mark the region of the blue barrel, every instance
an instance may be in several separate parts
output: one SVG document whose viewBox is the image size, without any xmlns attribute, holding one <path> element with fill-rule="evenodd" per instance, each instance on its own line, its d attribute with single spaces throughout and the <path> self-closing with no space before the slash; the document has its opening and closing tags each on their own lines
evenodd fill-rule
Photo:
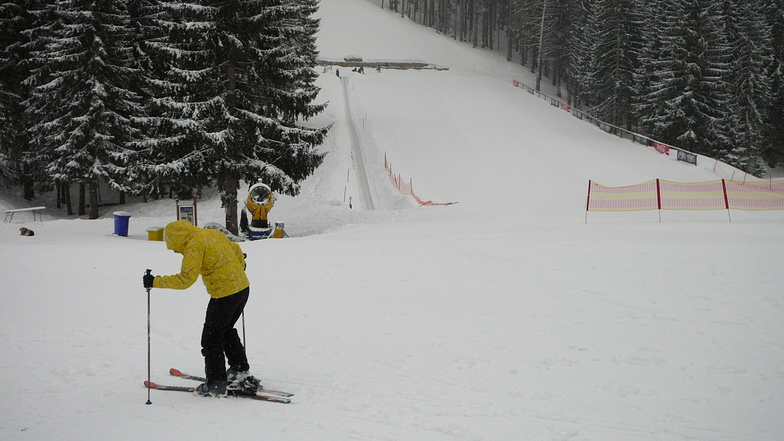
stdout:
<svg viewBox="0 0 784 441">
<path fill-rule="evenodd" d="M 123 211 L 113 212 L 114 216 L 114 234 L 119 236 L 128 237 L 129 218 L 131 217 L 131 214 Z"/>
</svg>

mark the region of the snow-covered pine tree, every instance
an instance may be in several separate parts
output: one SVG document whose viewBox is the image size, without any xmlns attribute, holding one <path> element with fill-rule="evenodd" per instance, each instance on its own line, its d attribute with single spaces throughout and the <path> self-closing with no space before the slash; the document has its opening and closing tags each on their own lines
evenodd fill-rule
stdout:
<svg viewBox="0 0 784 441">
<path fill-rule="evenodd" d="M 132 45 L 133 35 L 128 26 L 127 2 L 123 0 L 58 0 L 47 9 L 54 17 L 55 21 L 45 21 L 28 34 L 38 41 L 31 41 L 32 45 L 43 45 L 42 49 L 33 53 L 35 67 L 26 81 L 32 88 L 31 96 L 26 102 L 26 114 L 29 119 L 30 149 L 27 156 L 31 161 L 42 165 L 49 178 L 57 184 L 84 183 L 90 187 L 90 219 L 98 218 L 98 179 L 106 179 L 110 185 L 122 189 L 127 156 L 126 143 L 138 136 L 130 122 L 130 118 L 141 113 L 142 109 L 137 96 L 131 89 L 134 74 Z"/>
<path fill-rule="evenodd" d="M 318 75 L 315 69 L 318 53 L 316 46 L 316 35 L 320 21 L 312 16 L 318 11 L 318 0 L 287 0 L 281 3 L 287 7 L 290 18 L 281 19 L 278 30 L 267 36 L 267 43 L 273 47 L 278 46 L 274 55 L 267 58 L 267 71 L 271 77 L 257 79 L 259 86 L 264 87 L 262 94 L 266 97 L 268 111 L 274 109 L 274 113 L 268 113 L 267 116 L 276 116 L 286 125 L 295 125 L 298 119 L 306 120 L 320 113 L 326 108 L 326 104 L 313 104 L 320 90 L 315 85 Z M 310 172 L 296 181 L 308 176 Z"/>
<path fill-rule="evenodd" d="M 766 130 L 761 154 L 770 167 L 784 164 L 784 0 L 764 0 L 764 10 L 770 38 L 771 57 L 765 72 L 770 82 L 771 96 L 767 111 Z"/>
<path fill-rule="evenodd" d="M 35 17 L 29 9 L 41 7 L 40 2 L 16 0 L 0 4 L 0 177 L 4 178 L 7 184 L 23 184 L 23 194 L 26 199 L 32 199 L 34 195 L 33 183 L 36 177 L 41 180 L 41 175 L 36 176 L 30 165 L 24 161 L 23 154 L 27 147 L 23 102 L 28 97 L 27 88 L 21 84 L 29 75 L 29 65 L 26 61 L 30 58 L 28 40 L 22 33 L 33 26 Z"/>
<path fill-rule="evenodd" d="M 770 88 L 770 80 L 765 71 L 770 62 L 771 53 L 769 29 L 766 24 L 760 0 L 730 0 L 725 3 L 725 11 L 726 27 L 732 52 L 731 72 L 729 78 L 732 85 L 732 95 L 730 120 L 731 124 L 731 134 L 737 155 L 733 160 L 734 165 L 749 173 L 759 176 L 762 172 L 761 146 L 764 144 L 765 126 L 771 99 Z"/>
<path fill-rule="evenodd" d="M 226 213 L 226 227 L 236 234 L 238 230 L 237 195 L 240 179 L 250 182 L 263 181 L 276 191 L 292 195 L 299 193 L 299 182 L 311 174 L 324 158 L 317 150 L 329 128 L 309 128 L 298 122 L 300 118 L 309 118 L 322 110 L 324 106 L 311 104 L 319 90 L 315 86 L 315 46 L 312 40 L 318 25 L 310 17 L 315 7 L 314 3 L 291 0 L 197 0 L 188 2 L 164 1 L 162 5 L 167 14 L 156 19 L 159 26 L 166 30 L 166 36 L 148 41 L 146 47 L 152 57 L 167 67 L 158 80 L 151 110 L 155 122 L 153 139 L 147 143 L 146 163 L 141 164 L 141 174 L 164 183 L 178 182 L 189 185 L 217 184 Z"/>
<path fill-rule="evenodd" d="M 547 61 L 546 72 L 556 90 L 556 97 L 562 97 L 562 81 L 568 78 L 570 59 L 570 53 L 572 49 L 571 28 L 576 16 L 575 11 L 578 0 L 549 0 L 548 5 L 548 21 L 552 23 L 552 28 L 550 32 L 546 31 L 545 34 L 550 34 L 545 45 L 546 50 L 544 54 Z"/>
<path fill-rule="evenodd" d="M 18 147 L 20 145 L 18 135 L 23 132 L 22 109 L 21 105 L 23 93 L 21 82 L 26 76 L 20 66 L 20 58 L 24 58 L 22 47 L 23 39 L 21 33 L 25 26 L 27 12 L 21 4 L 14 2 L 0 3 L 0 176 L 8 183 L 14 183 L 18 180 L 19 172 L 17 165 L 21 152 Z"/>
<path fill-rule="evenodd" d="M 581 109 L 585 105 L 583 93 L 581 85 L 588 79 L 586 77 L 589 70 L 591 51 L 590 53 L 591 40 L 588 36 L 588 16 L 593 0 L 580 0 L 576 2 L 570 34 L 571 45 L 569 71 L 570 87 L 570 104 Z"/>
<path fill-rule="evenodd" d="M 634 0 L 637 13 L 641 21 L 639 30 L 641 37 L 641 45 L 634 76 L 633 110 L 634 118 L 638 123 L 638 129 L 652 136 L 653 132 L 651 116 L 656 115 L 663 110 L 664 104 L 653 91 L 658 90 L 660 64 L 658 60 L 664 59 L 664 44 L 662 40 L 664 24 L 661 19 L 664 15 L 665 5 L 660 1 L 650 3 L 643 0 Z M 653 89 L 656 84 L 657 89 Z"/>
<path fill-rule="evenodd" d="M 644 114 L 641 123 L 653 137 L 694 152 L 725 160 L 732 159 L 734 147 L 729 136 L 728 113 L 731 97 L 726 79 L 730 68 L 728 56 L 731 52 L 728 46 L 722 25 L 723 19 L 718 0 L 665 0 L 660 38 L 661 50 L 658 59 L 652 59 L 651 83 L 645 98 L 647 109 L 653 112 Z"/>
<path fill-rule="evenodd" d="M 144 114 L 133 120 L 134 125 L 140 128 L 143 135 L 127 144 L 129 165 L 126 171 L 126 179 L 124 183 L 128 191 L 135 194 L 154 195 L 162 195 L 169 191 L 175 192 L 178 196 L 186 199 L 193 197 L 193 191 L 207 185 L 208 180 L 195 172 L 173 161 L 187 155 L 188 151 L 180 133 L 172 128 L 178 119 L 162 117 L 161 107 L 155 99 L 156 95 L 166 97 L 179 87 L 167 73 L 170 66 L 166 58 L 150 48 L 151 43 L 165 40 L 171 29 L 164 24 L 171 22 L 172 12 L 164 7 L 159 0 L 134 0 L 129 3 L 129 13 L 130 25 L 136 36 L 134 43 L 134 61 L 139 73 L 135 87 L 136 92 L 141 96 L 145 109 Z M 172 132 L 175 136 L 169 137 Z"/>
<path fill-rule="evenodd" d="M 538 42 L 541 28 L 542 4 L 541 0 L 512 0 L 510 7 L 511 12 L 510 27 L 514 28 L 511 33 L 515 39 L 512 43 L 517 47 L 521 55 L 520 64 L 524 66 L 530 66 L 531 72 L 535 72 Z"/>
<path fill-rule="evenodd" d="M 634 85 L 634 74 L 641 44 L 638 38 L 639 34 L 632 0 L 592 0 L 589 8 L 585 31 L 586 39 L 589 43 L 587 49 L 587 64 L 581 78 L 582 101 L 586 103 L 590 113 L 600 119 L 615 125 L 631 128 L 632 100 Z"/>
</svg>

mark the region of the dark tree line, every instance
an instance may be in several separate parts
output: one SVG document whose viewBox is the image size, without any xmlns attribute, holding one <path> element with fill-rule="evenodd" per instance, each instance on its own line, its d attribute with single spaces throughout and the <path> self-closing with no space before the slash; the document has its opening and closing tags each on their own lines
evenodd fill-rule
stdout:
<svg viewBox="0 0 784 441">
<path fill-rule="evenodd" d="M 568 102 L 599 119 L 691 151 L 719 159 L 753 174 L 761 174 L 764 164 L 775 166 L 784 164 L 784 0 L 389 0 L 384 6 L 458 40 L 472 42 L 475 47 L 505 50 L 509 61 L 516 59 L 541 77 L 553 82 L 560 97 L 564 92 Z"/>
<path fill-rule="evenodd" d="M 312 17 L 317 8 L 315 0 L 18 0 L 0 5 L 0 173 L 10 183 L 24 183 L 26 197 L 32 197 L 33 184 L 70 188 L 75 182 L 89 189 L 91 218 L 98 217 L 97 187 L 100 179 L 119 191 L 146 195 L 174 191 L 181 197 L 190 197 L 193 191 L 210 185 L 220 189 L 228 229 L 237 232 L 237 195 L 240 181 L 264 181 L 276 191 L 292 195 L 299 193 L 299 184 L 321 163 L 323 155 L 317 151 L 329 129 L 304 126 L 301 122 L 321 112 L 326 105 L 317 104 L 315 35 L 319 22 Z"/>
</svg>

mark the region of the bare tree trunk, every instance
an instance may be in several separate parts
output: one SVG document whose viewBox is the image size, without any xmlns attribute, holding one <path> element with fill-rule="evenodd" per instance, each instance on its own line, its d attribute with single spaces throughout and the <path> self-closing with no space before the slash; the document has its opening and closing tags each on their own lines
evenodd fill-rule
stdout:
<svg viewBox="0 0 784 441">
<path fill-rule="evenodd" d="M 473 48 L 477 48 L 478 32 L 478 25 L 479 25 L 477 0 L 472 0 L 472 13 L 471 24 L 473 39 Z"/>
<path fill-rule="evenodd" d="M 507 10 L 507 28 L 506 32 L 507 38 L 507 54 L 506 58 L 508 62 L 511 62 L 513 57 L 513 41 L 517 38 L 516 34 L 513 30 L 512 17 L 512 9 L 510 6 Z M 499 45 L 500 43 L 500 30 L 499 32 Z"/>
<path fill-rule="evenodd" d="M 90 210 L 89 219 L 97 219 L 99 216 L 99 212 L 98 208 L 99 204 L 98 189 L 98 179 L 94 179 L 90 181 L 89 193 L 90 195 Z"/>
<path fill-rule="evenodd" d="M 80 217 L 86 214 L 86 206 L 85 208 L 86 203 L 85 199 L 86 197 L 86 187 L 84 181 L 79 183 L 78 206 L 78 213 Z"/>
<path fill-rule="evenodd" d="M 459 11 L 460 5 L 460 1 L 456 0 L 455 6 L 454 23 L 454 39 L 457 40 L 459 31 L 459 26 L 460 9 Z M 443 1 L 442 4 L 443 6 Z"/>
<path fill-rule="evenodd" d="M 239 187 L 239 181 L 235 175 L 225 177 L 222 199 L 225 210 L 225 215 L 226 229 L 236 235 L 239 234 L 237 209 L 238 207 L 237 195 Z"/>
<path fill-rule="evenodd" d="M 70 216 L 74 214 L 71 200 L 70 189 L 70 183 L 66 183 L 68 184 L 64 184 L 64 193 L 66 204 L 67 210 L 67 214 Z"/>
<path fill-rule="evenodd" d="M 544 0 L 542 7 L 542 13 L 540 27 L 539 43 L 538 52 L 538 70 L 536 78 L 536 86 L 535 90 L 540 92 L 541 78 L 542 80 L 543 58 L 543 51 L 544 29 L 546 15 L 547 1 L 548 0 Z"/>
<path fill-rule="evenodd" d="M 239 234 L 239 226 L 237 210 L 237 194 L 239 187 L 239 182 L 238 177 L 230 173 L 224 178 L 222 200 L 225 211 L 225 217 L 226 229 L 236 235 Z M 228 90 L 233 91 L 236 87 L 236 67 L 234 63 L 230 62 L 227 69 L 228 85 Z M 229 107 L 233 108 L 235 105 L 234 99 L 230 98 L 228 102 Z"/>
</svg>

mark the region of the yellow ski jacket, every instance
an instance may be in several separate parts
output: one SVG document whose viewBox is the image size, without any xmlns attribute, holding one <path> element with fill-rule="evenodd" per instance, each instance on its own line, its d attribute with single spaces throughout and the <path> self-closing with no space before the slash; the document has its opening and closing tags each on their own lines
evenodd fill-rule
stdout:
<svg viewBox="0 0 784 441">
<path fill-rule="evenodd" d="M 180 274 L 155 277 L 153 287 L 158 288 L 185 289 L 191 286 L 200 274 L 208 293 L 213 298 L 222 298 L 236 293 L 250 286 L 245 270 L 245 260 L 241 249 L 238 244 L 231 241 L 219 230 L 199 228 L 184 220 L 178 220 L 167 225 L 164 232 L 167 248 L 183 255 Z"/>
</svg>

